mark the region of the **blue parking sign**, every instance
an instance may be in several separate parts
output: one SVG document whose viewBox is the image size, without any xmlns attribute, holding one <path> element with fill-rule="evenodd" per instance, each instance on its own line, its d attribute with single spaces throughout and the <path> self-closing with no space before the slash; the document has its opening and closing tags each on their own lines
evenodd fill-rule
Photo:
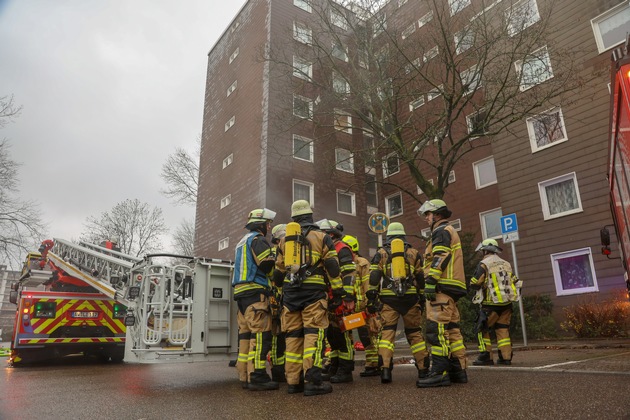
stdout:
<svg viewBox="0 0 630 420">
<path fill-rule="evenodd" d="M 517 218 L 515 213 L 504 216 L 502 216 L 500 220 L 501 224 L 501 230 L 502 234 L 505 234 L 513 232 L 517 232 L 518 230 Z"/>
</svg>

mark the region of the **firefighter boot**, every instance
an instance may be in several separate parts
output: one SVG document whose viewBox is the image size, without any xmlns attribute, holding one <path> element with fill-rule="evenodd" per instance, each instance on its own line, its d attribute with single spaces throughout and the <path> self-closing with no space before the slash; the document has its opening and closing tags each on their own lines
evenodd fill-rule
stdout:
<svg viewBox="0 0 630 420">
<path fill-rule="evenodd" d="M 468 382 L 466 370 L 462 369 L 459 359 L 455 358 L 450 358 L 450 364 L 449 377 L 451 383 L 466 383 Z"/>
<path fill-rule="evenodd" d="M 366 367 L 364 371 L 360 372 L 360 376 L 363 377 L 367 377 L 380 376 L 381 372 L 381 370 L 377 367 Z"/>
<path fill-rule="evenodd" d="M 330 383 L 346 383 L 353 382 L 353 377 L 352 373 L 354 369 L 354 362 L 346 360 L 340 360 L 338 369 L 335 375 L 330 377 Z"/>
<path fill-rule="evenodd" d="M 391 383 L 392 381 L 393 359 L 394 358 L 390 358 L 390 362 L 389 367 L 382 366 L 381 371 L 381 383 L 385 384 L 386 383 Z M 382 365 L 382 360 L 380 356 L 379 357 L 379 365 Z"/>
<path fill-rule="evenodd" d="M 323 381 L 322 376 L 322 368 L 312 367 L 305 373 L 304 395 L 307 396 L 320 395 L 330 393 L 332 392 L 332 385 Z"/>
<path fill-rule="evenodd" d="M 288 381 L 286 381 L 285 372 L 285 366 L 283 365 L 273 365 L 271 369 L 271 375 L 272 381 L 278 382 L 279 383 L 283 383 Z"/>
<path fill-rule="evenodd" d="M 497 365 L 511 365 L 511 361 L 513 353 L 511 353 L 510 358 L 511 359 L 504 359 L 500 350 L 499 349 L 498 356 Z"/>
<path fill-rule="evenodd" d="M 323 367 L 321 371 L 322 375 L 322 380 L 326 381 L 330 381 L 332 376 L 334 376 L 337 372 L 339 368 L 339 357 L 335 357 L 330 359 L 328 363 Z"/>
<path fill-rule="evenodd" d="M 253 391 L 272 390 L 278 390 L 279 386 L 278 382 L 272 381 L 265 369 L 257 369 L 250 374 L 250 380 L 248 384 L 248 389 Z"/>
<path fill-rule="evenodd" d="M 428 356 L 423 359 L 423 365 L 421 366 L 416 365 L 416 366 L 418 370 L 418 379 L 422 379 L 426 378 L 429 374 L 430 361 L 430 357 Z"/>
<path fill-rule="evenodd" d="M 494 363 L 492 357 L 490 353 L 486 351 L 479 353 L 478 357 L 474 362 L 473 360 L 473 365 L 478 366 L 485 366 L 494 365 Z"/>
<path fill-rule="evenodd" d="M 449 359 L 443 356 L 437 356 L 433 355 L 432 358 L 433 365 L 427 377 L 417 380 L 416 385 L 419 388 L 450 386 L 450 378 L 448 373 L 450 366 Z"/>
<path fill-rule="evenodd" d="M 298 384 L 289 384 L 288 386 L 288 390 L 287 390 L 289 394 L 302 393 L 304 392 L 304 376 L 302 371 L 300 375 L 300 380 Z"/>
</svg>

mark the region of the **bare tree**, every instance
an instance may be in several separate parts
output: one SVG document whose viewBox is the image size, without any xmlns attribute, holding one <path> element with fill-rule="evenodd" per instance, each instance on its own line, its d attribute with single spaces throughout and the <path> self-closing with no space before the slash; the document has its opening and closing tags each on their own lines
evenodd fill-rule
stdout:
<svg viewBox="0 0 630 420">
<path fill-rule="evenodd" d="M 46 226 L 42 221 L 39 206 L 36 202 L 19 198 L 18 177 L 20 164 L 12 159 L 10 152 L 10 143 L 5 139 L 0 141 L 0 257 L 12 268 L 17 268 L 23 260 L 25 253 L 34 250 L 45 235 Z M 0 129 L 19 115 L 21 107 L 15 105 L 13 97 L 4 96 L 0 98 Z"/>
<path fill-rule="evenodd" d="M 83 240 L 97 244 L 105 240 L 116 239 L 122 253 L 139 256 L 146 253 L 155 251 L 161 248 L 160 236 L 168 232 L 162 214 L 162 210 L 156 207 L 151 209 L 149 204 L 141 202 L 137 199 L 128 199 L 117 204 L 109 211 L 103 213 L 98 217 L 87 217 L 85 229 L 81 236 Z"/>
<path fill-rule="evenodd" d="M 559 42 L 549 18 L 553 14 L 554 0 L 539 2 L 541 8 L 529 9 L 530 1 L 477 2 L 434 0 L 419 3 L 427 12 L 419 21 L 413 20 L 392 2 L 382 7 L 383 0 L 321 0 L 312 2 L 312 20 L 295 22 L 285 35 L 294 40 L 294 49 L 272 41 L 265 51 L 265 58 L 279 74 L 281 89 L 290 86 L 295 93 L 293 101 L 273 116 L 278 133 L 283 133 L 309 119 L 314 125 L 314 142 L 328 141 L 350 152 L 342 159 L 364 158 L 366 166 L 383 167 L 385 173 L 406 166 L 415 185 L 395 185 L 417 201 L 416 184 L 430 198 L 442 197 L 448 185 L 449 174 L 460 159 L 479 145 L 486 145 L 496 136 L 508 132 L 513 124 L 552 107 L 575 100 L 574 92 L 598 74 L 579 65 L 579 52 L 557 47 Z M 353 134 L 363 132 L 365 140 L 360 146 L 344 138 L 344 133 Z M 379 178 L 379 183 L 388 184 L 388 178 Z"/>
<path fill-rule="evenodd" d="M 172 245 L 176 254 L 187 256 L 194 256 L 194 239 L 195 229 L 194 220 L 182 220 L 181 224 L 177 227 L 173 236 L 173 241 Z"/>
<path fill-rule="evenodd" d="M 168 186 L 160 192 L 176 204 L 195 205 L 197 200 L 199 170 L 200 148 L 200 140 L 198 138 L 196 152 L 192 154 L 181 148 L 177 148 L 173 154 L 169 155 L 162 167 L 161 177 Z"/>
</svg>

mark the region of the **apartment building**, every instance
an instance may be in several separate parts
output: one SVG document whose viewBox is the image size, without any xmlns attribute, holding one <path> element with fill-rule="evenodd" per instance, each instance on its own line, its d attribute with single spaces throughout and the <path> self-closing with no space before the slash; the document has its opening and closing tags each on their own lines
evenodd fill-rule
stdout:
<svg viewBox="0 0 630 420">
<path fill-rule="evenodd" d="M 349 28 L 357 17 L 365 22 L 365 34 L 374 50 L 379 46 L 379 36 L 396 37 L 395 46 L 406 52 L 404 45 L 423 46 L 398 66 L 401 70 L 440 74 L 440 60 L 451 44 L 457 66 L 460 100 L 465 100 L 461 114 L 449 121 L 449 133 L 433 130 L 436 146 L 459 137 L 466 151 L 443 176 L 449 180 L 443 198 L 452 209 L 455 228 L 475 235 L 475 242 L 488 237 L 501 238 L 500 217 L 514 213 L 518 217 L 519 239 L 515 244 L 519 273 L 526 283 L 525 294 L 549 293 L 559 309 L 585 295 L 603 299 L 607 293 L 623 287 L 623 276 L 619 261 L 607 259 L 599 253 L 599 228 L 612 223 L 606 191 L 607 137 L 609 95 L 607 73 L 610 49 L 622 41 L 630 21 L 630 6 L 627 1 L 598 0 L 579 5 L 569 1 L 532 0 L 484 2 L 473 0 L 445 0 L 441 2 L 390 0 L 374 17 L 364 18 L 353 8 L 322 8 L 323 0 L 249 0 L 209 52 L 196 221 L 196 255 L 232 259 L 234 246 L 244 233 L 246 215 L 252 208 L 267 207 L 278 212 L 276 223 L 287 222 L 292 201 L 306 198 L 313 206 L 315 219 L 328 218 L 342 222 L 346 233 L 358 236 L 364 256 L 375 252 L 377 237 L 368 230 L 368 217 L 377 210 L 404 224 L 411 243 L 422 250 L 428 228 L 415 211 L 427 197 L 401 154 L 379 145 L 379 136 L 339 99 L 340 94 L 357 95 L 354 79 L 341 77 L 347 69 L 363 67 L 368 73 L 377 69 L 366 65 L 358 32 Z M 523 58 L 512 63 L 518 84 L 517 90 L 530 97 L 547 85 L 560 84 L 565 63 L 572 60 L 584 84 L 569 95 L 560 95 L 509 124 L 509 128 L 493 134 L 476 99 L 493 90 L 493 82 L 467 70 L 480 67 L 471 61 L 474 40 L 466 30 L 491 15 L 505 23 L 503 39 L 516 38 L 543 25 L 554 33 L 553 44 L 537 46 L 535 59 Z M 448 87 L 434 81 L 421 93 L 407 91 L 396 99 L 396 120 L 439 121 L 435 116 L 454 95 Z M 453 33 L 440 49 L 430 43 L 438 20 Z M 321 41 L 330 45 L 331 65 L 327 65 L 312 52 Z M 430 160 L 418 162 L 429 184 L 438 184 L 438 175 L 432 177 Z M 389 48 L 388 67 L 397 66 L 398 55 Z M 506 259 L 512 259 L 509 244 L 504 245 Z"/>
</svg>

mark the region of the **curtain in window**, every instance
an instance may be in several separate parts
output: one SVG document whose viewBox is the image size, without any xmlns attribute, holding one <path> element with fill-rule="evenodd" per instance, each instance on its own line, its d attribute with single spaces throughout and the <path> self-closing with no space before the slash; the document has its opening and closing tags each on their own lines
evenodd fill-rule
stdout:
<svg viewBox="0 0 630 420">
<path fill-rule="evenodd" d="M 594 283 L 593 276 L 588 255 L 578 255 L 576 256 L 560 259 L 557 262 L 561 278 L 562 286 L 564 290 L 580 288 L 593 287 Z"/>
<path fill-rule="evenodd" d="M 550 214 L 553 215 L 569 211 L 578 208 L 579 204 L 573 179 L 565 180 L 552 185 L 546 186 L 545 189 Z"/>
</svg>

